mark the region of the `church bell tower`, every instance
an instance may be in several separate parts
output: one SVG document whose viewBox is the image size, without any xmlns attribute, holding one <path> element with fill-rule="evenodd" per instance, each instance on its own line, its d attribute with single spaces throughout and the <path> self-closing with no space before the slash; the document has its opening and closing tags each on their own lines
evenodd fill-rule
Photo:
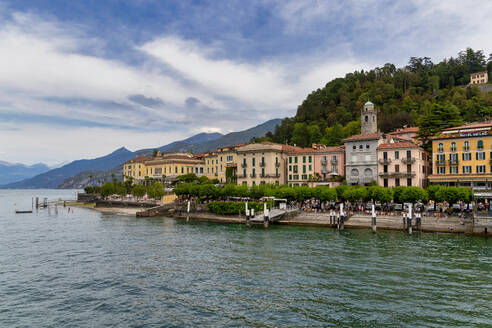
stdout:
<svg viewBox="0 0 492 328">
<path fill-rule="evenodd" d="M 377 113 L 372 102 L 369 101 L 364 104 L 363 110 L 362 108 L 361 113 L 361 134 L 377 133 Z"/>
</svg>

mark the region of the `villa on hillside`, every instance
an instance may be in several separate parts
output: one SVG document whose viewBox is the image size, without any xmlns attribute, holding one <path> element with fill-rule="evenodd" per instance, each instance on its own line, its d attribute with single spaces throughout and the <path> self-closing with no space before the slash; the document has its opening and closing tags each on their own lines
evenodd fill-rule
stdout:
<svg viewBox="0 0 492 328">
<path fill-rule="evenodd" d="M 488 72 L 486 71 L 482 72 L 479 72 L 470 74 L 470 83 L 468 84 L 484 84 L 488 83 Z"/>
</svg>

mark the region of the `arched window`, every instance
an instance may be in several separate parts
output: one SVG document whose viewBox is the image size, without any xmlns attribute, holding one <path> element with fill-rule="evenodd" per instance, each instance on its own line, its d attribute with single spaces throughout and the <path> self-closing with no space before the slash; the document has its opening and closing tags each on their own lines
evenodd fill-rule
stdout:
<svg viewBox="0 0 492 328">
<path fill-rule="evenodd" d="M 365 118 L 365 122 L 368 122 L 368 116 L 366 114 Z"/>
<path fill-rule="evenodd" d="M 359 171 L 358 170 L 354 168 L 354 169 L 351 170 L 351 175 L 354 176 L 358 176 L 359 175 Z"/>
<path fill-rule="evenodd" d="M 484 146 L 483 144 L 483 140 L 479 140 L 477 143 L 477 149 L 479 150 L 483 150 Z"/>
<path fill-rule="evenodd" d="M 367 177 L 373 176 L 372 175 L 372 170 L 370 168 L 366 168 L 364 171 L 364 175 Z"/>
<path fill-rule="evenodd" d="M 450 152 L 455 152 L 456 150 L 456 142 L 452 142 L 451 145 L 450 150 L 452 151 Z"/>
<path fill-rule="evenodd" d="M 464 151 L 469 151 L 470 147 L 469 141 L 465 141 L 464 144 Z"/>
<path fill-rule="evenodd" d="M 438 152 L 443 152 L 443 143 L 439 143 L 438 146 Z"/>
</svg>

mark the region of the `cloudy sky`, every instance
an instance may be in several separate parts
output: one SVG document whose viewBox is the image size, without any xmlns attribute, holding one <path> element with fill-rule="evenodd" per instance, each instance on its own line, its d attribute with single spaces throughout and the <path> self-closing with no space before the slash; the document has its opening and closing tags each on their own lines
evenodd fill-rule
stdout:
<svg viewBox="0 0 492 328">
<path fill-rule="evenodd" d="M 269 119 L 291 116 L 308 93 L 336 77 L 343 77 L 347 72 L 381 66 L 389 61 L 403 67 L 411 56 L 429 56 L 436 62 L 467 47 L 492 51 L 492 1 L 432 0 L 385 1 L 358 0 L 348 1 L 284 0 L 214 1 L 100 0 L 0 0 L 0 160 L 30 164 L 40 162 L 51 164 L 77 159 L 101 156 L 123 146 L 133 150 L 158 146 L 202 132 L 231 132 L 251 127 Z"/>
</svg>

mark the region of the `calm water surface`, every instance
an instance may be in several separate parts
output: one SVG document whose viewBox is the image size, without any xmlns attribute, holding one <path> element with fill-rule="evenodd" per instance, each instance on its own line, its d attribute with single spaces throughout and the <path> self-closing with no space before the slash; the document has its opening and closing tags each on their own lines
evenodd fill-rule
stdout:
<svg viewBox="0 0 492 328">
<path fill-rule="evenodd" d="M 347 230 L 341 233 L 330 229 L 294 227 L 246 228 L 242 225 L 202 223 L 187 223 L 168 218 L 137 219 L 133 217 L 101 214 L 92 210 L 76 209 L 71 214 L 61 207 L 58 214 L 44 210 L 31 214 L 14 214 L 15 208 L 31 208 L 31 196 L 73 198 L 74 191 L 47 190 L 21 191 L 0 191 L 0 327 L 77 327 L 256 326 L 429 327 L 492 327 L 492 239 L 448 234 L 416 234 L 409 236 L 401 232 L 378 232 L 377 236 L 366 230 Z"/>
</svg>

